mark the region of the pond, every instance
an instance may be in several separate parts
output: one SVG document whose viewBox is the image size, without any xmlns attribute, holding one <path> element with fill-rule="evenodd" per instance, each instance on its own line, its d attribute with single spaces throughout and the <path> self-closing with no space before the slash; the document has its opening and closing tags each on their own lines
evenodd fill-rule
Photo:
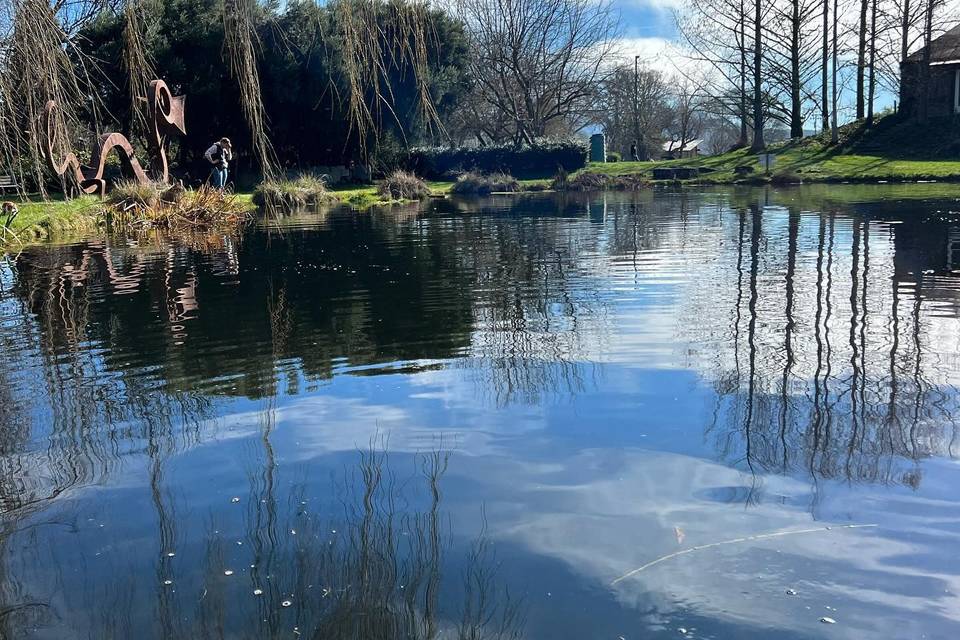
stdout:
<svg viewBox="0 0 960 640">
<path fill-rule="evenodd" d="M 271 219 L 236 236 L 112 238 L 29 248 L 0 262 L 0 638 L 100 638 L 530 638 L 955 638 L 960 630 L 960 412 L 960 195 L 941 186 L 836 186 L 783 189 L 652 190 L 634 194 L 536 194 L 472 201 L 440 200 L 384 211 L 329 210 Z"/>
</svg>

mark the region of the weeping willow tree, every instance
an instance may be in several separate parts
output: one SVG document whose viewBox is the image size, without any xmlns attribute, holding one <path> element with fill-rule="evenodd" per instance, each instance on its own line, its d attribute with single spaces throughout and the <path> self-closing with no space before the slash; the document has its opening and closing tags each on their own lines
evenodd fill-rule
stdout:
<svg viewBox="0 0 960 640">
<path fill-rule="evenodd" d="M 130 108 L 129 131 L 121 131 L 134 141 L 149 129 L 147 97 L 150 79 L 164 76 L 164 69 L 156 69 L 151 44 L 159 39 L 147 36 L 158 12 L 178 10 L 158 0 L 0 0 L 0 172 L 17 176 L 18 182 L 45 195 L 48 176 L 42 150 L 47 137 L 43 114 L 48 99 L 56 101 L 59 113 L 50 133 L 55 154 L 62 158 L 82 139 L 91 139 L 106 130 L 116 130 L 116 118 L 106 110 L 101 97 L 112 90 L 95 51 L 84 53 L 79 36 L 84 27 L 107 13 L 122 23 L 116 39 L 124 81 Z M 333 17 L 332 28 L 321 36 L 337 46 L 344 83 L 334 91 L 346 115 L 345 127 L 359 143 L 364 156 L 368 156 L 368 141 L 382 133 L 385 123 L 394 124 L 404 138 L 402 113 L 397 115 L 391 77 L 415 85 L 418 122 L 425 123 L 430 133 L 443 130 L 430 90 L 430 52 L 436 44 L 427 4 L 410 0 L 335 0 L 330 5 L 320 0 L 302 0 L 326 7 Z M 251 137 L 251 149 L 266 180 L 278 176 L 280 164 L 273 147 L 261 83 L 259 35 L 278 14 L 278 4 L 265 0 L 221 0 L 210 5 L 223 13 L 223 56 L 238 91 L 241 112 Z M 70 194 L 70 184 L 61 185 Z"/>
<path fill-rule="evenodd" d="M 257 0 L 224 0 L 223 10 L 224 30 L 224 42 L 232 75 L 238 83 L 242 110 L 250 131 L 254 152 L 260 164 L 265 181 L 273 179 L 277 176 L 277 162 L 269 136 L 266 111 L 264 107 L 256 56 L 256 48 L 257 38 L 255 16 L 257 8 Z"/>
<path fill-rule="evenodd" d="M 347 90 L 345 98 L 350 131 L 358 136 L 362 150 L 366 150 L 368 135 L 379 134 L 385 115 L 401 125 L 400 117 L 393 111 L 393 91 L 389 80 L 391 68 L 413 74 L 417 91 L 419 116 L 428 128 L 442 130 L 442 125 L 429 89 L 429 43 L 437 37 L 430 30 L 426 3 L 400 0 L 341 0 L 331 5 L 343 54 L 343 67 Z M 397 27 L 388 34 L 382 27 L 381 19 L 385 13 L 389 16 L 388 22 Z"/>
<path fill-rule="evenodd" d="M 40 192 L 45 195 L 45 166 L 40 143 L 47 138 L 42 116 L 46 101 L 53 99 L 61 106 L 61 117 L 50 132 L 55 150 L 67 150 L 72 140 L 81 130 L 79 115 L 81 106 L 96 128 L 101 116 L 101 109 L 96 99 L 84 88 L 90 80 L 92 62 L 73 48 L 69 28 L 75 26 L 101 3 L 79 1 L 70 4 L 67 20 L 57 14 L 65 9 L 61 2 L 52 5 L 46 0 L 2 0 L 0 22 L 5 29 L 1 35 L 2 59 L 0 71 L 0 142 L 4 172 L 17 177 L 20 184 L 35 184 Z"/>
</svg>

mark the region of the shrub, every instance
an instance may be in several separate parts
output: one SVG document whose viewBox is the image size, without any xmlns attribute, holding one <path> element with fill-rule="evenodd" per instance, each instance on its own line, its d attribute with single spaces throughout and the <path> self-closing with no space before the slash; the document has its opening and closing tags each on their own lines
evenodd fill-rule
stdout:
<svg viewBox="0 0 960 640">
<path fill-rule="evenodd" d="M 592 172 L 582 172 L 572 179 L 566 176 L 558 175 L 552 183 L 552 189 L 559 191 L 595 191 L 610 190 L 635 191 L 644 188 L 647 184 L 646 180 L 638 175 L 611 176 L 607 174 Z"/>
<path fill-rule="evenodd" d="M 567 140 L 562 141 L 540 140 L 525 146 L 504 145 L 470 148 L 423 147 L 411 149 L 406 166 L 418 175 L 433 179 L 447 178 L 465 171 L 488 173 L 502 172 L 524 178 L 548 177 L 561 168 L 569 172 L 585 167 L 587 161 L 587 147 L 583 142 Z"/>
<path fill-rule="evenodd" d="M 292 180 L 280 180 L 266 181 L 257 186 L 253 195 L 253 201 L 257 206 L 284 209 L 295 209 L 310 205 L 320 204 L 332 198 L 327 189 L 324 177 L 307 174 L 303 174 Z"/>
<path fill-rule="evenodd" d="M 401 170 L 395 170 L 377 185 L 377 191 L 380 196 L 392 200 L 420 200 L 429 197 L 431 191 L 427 184 L 413 173 Z"/>
<path fill-rule="evenodd" d="M 796 172 L 787 171 L 775 174 L 770 178 L 770 183 L 778 185 L 782 185 L 801 184 L 803 181 L 802 177 Z"/>
<path fill-rule="evenodd" d="M 501 173 L 491 173 L 487 174 L 476 172 L 468 172 L 459 176 L 451 189 L 451 193 L 463 195 L 487 195 L 493 192 L 515 192 L 520 191 L 520 184 L 512 175 Z"/>
<path fill-rule="evenodd" d="M 611 163 L 617 163 L 622 161 L 622 155 L 618 152 L 609 152 L 606 156 L 606 162 Z"/>
</svg>

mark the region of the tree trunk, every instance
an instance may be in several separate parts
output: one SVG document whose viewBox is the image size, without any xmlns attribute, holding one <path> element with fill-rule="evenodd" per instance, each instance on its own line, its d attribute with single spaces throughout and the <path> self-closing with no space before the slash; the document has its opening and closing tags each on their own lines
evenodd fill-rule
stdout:
<svg viewBox="0 0 960 640">
<path fill-rule="evenodd" d="M 903 12 L 901 30 L 901 52 L 900 59 L 901 65 L 905 63 L 908 55 L 909 39 L 910 13 L 910 0 L 903 0 Z"/>
<path fill-rule="evenodd" d="M 762 11 L 761 0 L 754 0 L 754 49 L 753 72 L 754 91 L 753 102 L 753 139 L 750 150 L 757 151 L 763 150 L 765 146 L 763 131 L 764 124 L 763 119 L 762 66 Z"/>
<path fill-rule="evenodd" d="M 924 42 L 922 72 L 922 101 L 921 118 L 924 122 L 928 119 L 929 113 L 929 92 L 932 33 L 933 16 L 935 4 L 935 0 L 928 0 L 925 19 L 924 34 Z"/>
<path fill-rule="evenodd" d="M 748 142 L 747 89 L 746 91 L 747 74 L 746 51 L 746 35 L 745 31 L 746 15 L 745 11 L 744 0 L 740 0 L 740 7 L 739 23 L 740 31 L 739 35 L 740 61 L 740 135 L 737 146 L 741 148 L 746 147 Z"/>
<path fill-rule="evenodd" d="M 803 138 L 803 129 L 800 78 L 800 49 L 801 45 L 800 22 L 800 0 L 792 0 L 791 33 L 790 47 L 791 51 L 791 74 L 790 78 L 791 92 L 791 138 Z"/>
<path fill-rule="evenodd" d="M 823 29 L 821 83 L 822 87 L 821 98 L 821 111 L 822 129 L 825 133 L 830 127 L 829 115 L 831 111 L 828 102 L 828 89 L 829 69 L 828 65 L 829 47 L 829 4 L 830 0 L 824 0 L 823 7 Z"/>
<path fill-rule="evenodd" d="M 875 60 L 876 56 L 876 29 L 877 7 L 877 0 L 872 0 L 869 51 L 869 82 L 867 108 L 867 127 L 872 126 L 874 119 L 874 101 L 876 85 Z"/>
<path fill-rule="evenodd" d="M 856 78 L 856 118 L 861 120 L 864 116 L 865 90 L 865 76 L 867 33 L 867 13 L 869 4 L 869 0 L 861 0 L 860 5 Z"/>
<path fill-rule="evenodd" d="M 832 109 L 831 132 L 831 144 L 838 144 L 838 127 L 837 106 L 838 102 L 837 87 L 838 61 L 837 31 L 838 23 L 838 0 L 833 0 L 832 58 L 832 75 L 831 88 L 832 94 L 831 105 Z"/>
</svg>

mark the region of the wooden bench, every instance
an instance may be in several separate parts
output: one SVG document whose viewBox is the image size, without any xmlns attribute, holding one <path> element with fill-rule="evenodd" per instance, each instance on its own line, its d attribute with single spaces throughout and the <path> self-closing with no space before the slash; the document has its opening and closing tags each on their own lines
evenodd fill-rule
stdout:
<svg viewBox="0 0 960 640">
<path fill-rule="evenodd" d="M 9 175 L 0 175 L 0 193 L 6 193 L 7 190 L 18 191 L 19 189 L 19 184 L 18 184 L 15 176 Z"/>
</svg>

